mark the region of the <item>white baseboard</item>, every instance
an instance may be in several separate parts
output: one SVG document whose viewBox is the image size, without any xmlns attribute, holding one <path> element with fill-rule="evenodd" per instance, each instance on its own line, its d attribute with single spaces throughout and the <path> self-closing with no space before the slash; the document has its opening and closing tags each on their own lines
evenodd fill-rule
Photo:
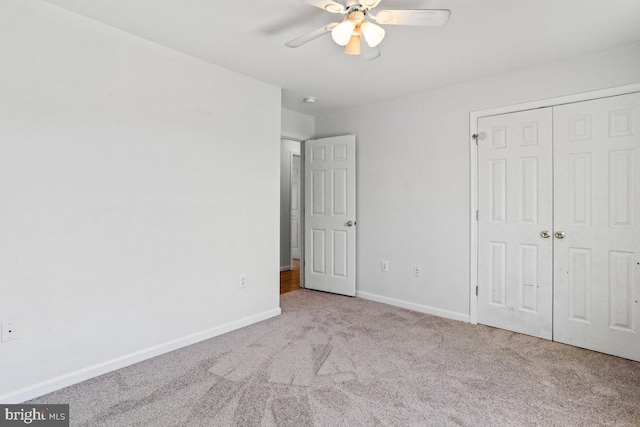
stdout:
<svg viewBox="0 0 640 427">
<path fill-rule="evenodd" d="M 356 291 L 356 297 L 387 304 L 419 312 L 433 315 L 446 318 L 465 322 L 469 323 L 470 319 L 468 314 L 459 313 L 410 302 L 361 291 Z"/>
<path fill-rule="evenodd" d="M 289 264 L 288 266 L 281 266 L 280 269 L 281 273 L 283 271 L 287 271 L 292 270 L 292 268 Z"/>
<path fill-rule="evenodd" d="M 166 353 L 184 347 L 197 343 L 276 316 L 281 314 L 280 307 L 267 311 L 200 332 L 174 340 L 101 363 L 56 377 L 0 396 L 0 404 L 20 403 L 60 389 L 104 374 Z"/>
</svg>

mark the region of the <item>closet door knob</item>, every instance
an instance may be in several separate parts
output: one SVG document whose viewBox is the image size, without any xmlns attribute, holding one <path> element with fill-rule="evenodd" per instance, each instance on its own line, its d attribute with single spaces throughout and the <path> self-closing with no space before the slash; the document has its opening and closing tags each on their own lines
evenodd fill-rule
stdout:
<svg viewBox="0 0 640 427">
<path fill-rule="evenodd" d="M 555 233 L 555 237 L 558 239 L 564 239 L 565 235 L 566 234 L 562 231 L 556 231 Z"/>
<path fill-rule="evenodd" d="M 540 233 L 541 237 L 546 239 L 550 237 L 551 235 L 549 231 L 547 230 L 545 230 Z"/>
</svg>

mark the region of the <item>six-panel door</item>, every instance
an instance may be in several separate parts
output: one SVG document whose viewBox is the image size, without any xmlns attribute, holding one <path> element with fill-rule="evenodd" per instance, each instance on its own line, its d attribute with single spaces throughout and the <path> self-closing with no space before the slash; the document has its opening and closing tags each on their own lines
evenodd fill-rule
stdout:
<svg viewBox="0 0 640 427">
<path fill-rule="evenodd" d="M 353 296 L 355 296 L 356 204 L 355 134 L 309 141 L 305 143 L 305 288 Z"/>
<path fill-rule="evenodd" d="M 562 238 L 555 238 L 554 340 L 640 361 L 640 336 L 638 329 L 640 316 L 640 93 L 625 95 L 554 107 L 555 219 L 556 231 L 564 233 Z"/>
<path fill-rule="evenodd" d="M 478 277 L 478 322 L 484 324 L 547 339 L 552 338 L 552 270 L 553 244 L 552 239 L 543 237 L 542 232 L 552 230 L 552 145 L 551 108 L 547 108 L 483 118 L 478 121 L 478 131 L 487 137 L 478 143 L 479 200 Z"/>
</svg>

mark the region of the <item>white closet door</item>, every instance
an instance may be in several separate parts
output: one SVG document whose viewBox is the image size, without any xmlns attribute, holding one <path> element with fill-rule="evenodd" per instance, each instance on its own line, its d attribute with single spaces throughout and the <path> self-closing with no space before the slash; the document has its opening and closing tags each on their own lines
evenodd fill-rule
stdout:
<svg viewBox="0 0 640 427">
<path fill-rule="evenodd" d="M 638 330 L 640 317 L 640 93 L 632 94 L 554 107 L 555 217 L 555 231 L 565 233 L 555 238 L 554 340 L 569 344 L 640 361 L 640 334 Z"/>
<path fill-rule="evenodd" d="M 487 325 L 548 339 L 552 339 L 552 275 L 553 239 L 540 235 L 544 231 L 552 232 L 552 108 L 546 108 L 478 119 L 478 130 L 488 136 L 478 144 L 479 197 L 478 322 Z"/>
</svg>

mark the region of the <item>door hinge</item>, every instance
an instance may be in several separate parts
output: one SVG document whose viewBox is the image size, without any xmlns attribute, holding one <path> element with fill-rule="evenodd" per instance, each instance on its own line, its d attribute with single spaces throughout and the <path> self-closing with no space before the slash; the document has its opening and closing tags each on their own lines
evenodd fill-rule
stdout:
<svg viewBox="0 0 640 427">
<path fill-rule="evenodd" d="M 479 220 L 479 212 L 480 211 L 476 210 L 476 216 L 475 214 L 476 218 L 476 222 L 477 221 Z"/>
<path fill-rule="evenodd" d="M 476 286 L 475 291 L 477 297 L 478 295 L 478 286 Z"/>
</svg>

